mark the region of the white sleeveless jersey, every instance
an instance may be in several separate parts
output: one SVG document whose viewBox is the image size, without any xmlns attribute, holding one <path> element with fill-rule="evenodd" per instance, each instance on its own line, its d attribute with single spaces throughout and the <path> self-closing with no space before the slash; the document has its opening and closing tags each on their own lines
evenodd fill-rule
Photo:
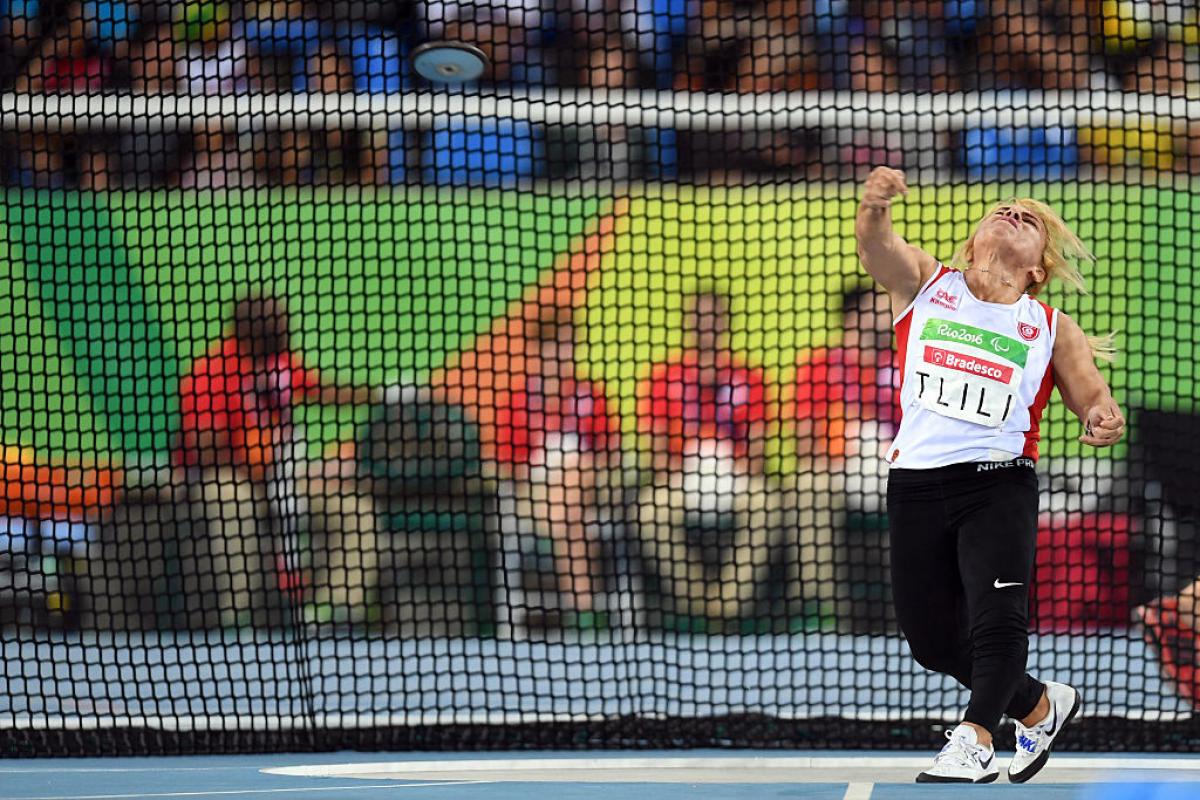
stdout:
<svg viewBox="0 0 1200 800">
<path fill-rule="evenodd" d="M 899 432 L 887 452 L 887 459 L 894 467 L 924 469 L 963 463 L 1005 461 L 1021 457 L 1037 459 L 1040 419 L 1054 386 L 1051 364 L 1057 324 L 1057 311 L 1025 294 L 1013 304 L 986 303 L 972 296 L 962 272 L 939 265 L 937 273 L 924 285 L 911 305 L 894 322 L 898 342 L 902 418 Z"/>
</svg>

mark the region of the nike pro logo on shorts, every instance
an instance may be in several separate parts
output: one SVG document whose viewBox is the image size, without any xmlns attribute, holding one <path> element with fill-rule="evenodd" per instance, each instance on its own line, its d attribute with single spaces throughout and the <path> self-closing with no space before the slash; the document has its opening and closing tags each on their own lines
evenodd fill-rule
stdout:
<svg viewBox="0 0 1200 800">
<path fill-rule="evenodd" d="M 1017 586 L 1021 586 L 1023 584 L 1020 582 L 1009 582 L 1003 583 L 996 579 L 993 584 L 995 588 L 999 589 Z"/>
</svg>

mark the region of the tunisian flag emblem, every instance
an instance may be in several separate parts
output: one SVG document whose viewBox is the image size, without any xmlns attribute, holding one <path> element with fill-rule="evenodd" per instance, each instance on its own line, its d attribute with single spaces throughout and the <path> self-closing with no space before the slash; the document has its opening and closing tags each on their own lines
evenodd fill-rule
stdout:
<svg viewBox="0 0 1200 800">
<path fill-rule="evenodd" d="M 1039 334 L 1039 327 L 1028 323 L 1020 322 L 1018 325 L 1018 331 L 1023 340 L 1030 341 L 1035 340 Z"/>
</svg>

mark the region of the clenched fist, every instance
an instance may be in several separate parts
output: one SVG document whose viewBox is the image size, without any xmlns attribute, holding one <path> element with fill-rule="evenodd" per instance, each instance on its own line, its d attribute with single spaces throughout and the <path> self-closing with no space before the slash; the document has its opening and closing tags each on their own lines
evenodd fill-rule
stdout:
<svg viewBox="0 0 1200 800">
<path fill-rule="evenodd" d="M 898 170 L 881 166 L 874 169 L 868 177 L 864 185 L 864 190 L 861 203 L 863 207 L 873 209 L 884 210 L 890 207 L 890 201 L 897 195 L 907 194 L 908 190 L 904 173 Z"/>
<path fill-rule="evenodd" d="M 1082 443 L 1097 447 L 1106 447 L 1116 444 L 1121 438 L 1124 432 L 1126 422 L 1116 402 L 1110 399 L 1090 407 L 1084 416 L 1085 434 L 1078 438 Z"/>
</svg>

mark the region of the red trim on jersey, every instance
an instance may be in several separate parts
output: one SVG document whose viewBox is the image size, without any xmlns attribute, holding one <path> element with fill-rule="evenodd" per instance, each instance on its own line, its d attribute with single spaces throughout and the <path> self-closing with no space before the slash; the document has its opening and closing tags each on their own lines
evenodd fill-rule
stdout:
<svg viewBox="0 0 1200 800">
<path fill-rule="evenodd" d="M 897 336 L 898 367 L 900 378 L 900 385 L 898 391 L 902 393 L 906 374 L 906 358 L 912 319 L 915 313 L 917 299 L 927 292 L 944 276 L 954 270 L 944 265 L 939 264 L 939 271 L 919 293 L 905 313 L 895 322 L 893 326 Z M 898 422 L 903 420 L 903 411 L 901 406 L 898 410 Z"/>
<path fill-rule="evenodd" d="M 1033 404 L 1029 409 L 1030 421 L 1029 428 L 1025 435 L 1025 445 L 1021 456 L 1038 460 L 1038 446 L 1040 438 L 1040 421 L 1055 385 L 1052 359 L 1047 368 Z M 1040 301 L 1036 301 L 1043 309 L 1047 318 L 1047 332 L 1053 332 L 1053 309 Z"/>
</svg>

